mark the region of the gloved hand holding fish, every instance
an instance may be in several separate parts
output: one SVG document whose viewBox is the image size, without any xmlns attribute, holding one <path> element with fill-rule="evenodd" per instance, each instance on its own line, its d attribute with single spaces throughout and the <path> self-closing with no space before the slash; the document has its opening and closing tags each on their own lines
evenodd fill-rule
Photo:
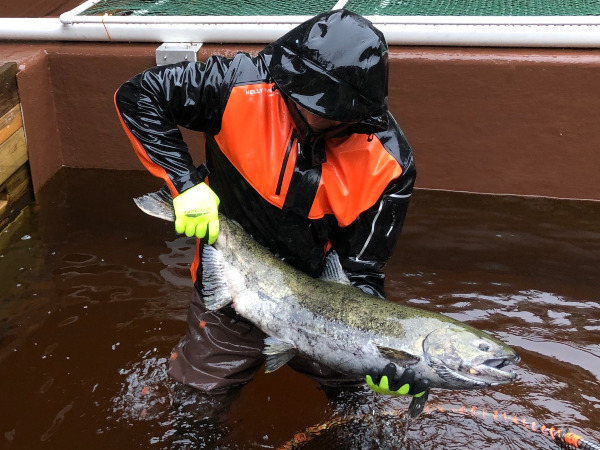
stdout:
<svg viewBox="0 0 600 450">
<path fill-rule="evenodd" d="M 205 306 L 212 311 L 232 305 L 237 313 L 257 326 L 268 336 L 265 340 L 266 372 L 272 372 L 283 366 L 295 356 L 301 354 L 353 378 L 365 378 L 373 391 L 395 395 L 408 394 L 420 397 L 421 409 L 426 400 L 428 388 L 457 389 L 480 389 L 508 383 L 516 379 L 516 373 L 501 369 L 507 365 L 519 363 L 520 358 L 512 348 L 488 334 L 444 315 L 380 299 L 351 286 L 334 251 L 328 254 L 322 276 L 318 280 L 293 268 L 253 240 L 240 226 L 219 214 L 220 232 L 214 245 L 204 245 L 202 257 L 203 272 L 202 291 Z M 135 201 L 148 214 L 173 221 L 172 211 L 163 211 L 159 208 L 147 208 L 146 196 Z"/>
</svg>

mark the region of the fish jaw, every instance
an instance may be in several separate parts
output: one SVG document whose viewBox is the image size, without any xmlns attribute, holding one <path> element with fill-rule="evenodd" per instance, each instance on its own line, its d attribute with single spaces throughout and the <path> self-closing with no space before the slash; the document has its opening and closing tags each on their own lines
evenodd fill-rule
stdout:
<svg viewBox="0 0 600 450">
<path fill-rule="evenodd" d="M 480 389 L 510 383 L 517 378 L 516 372 L 502 370 L 504 366 L 517 364 L 521 359 L 514 350 L 492 337 L 478 330 L 474 331 L 457 325 L 449 325 L 446 327 L 437 329 L 429 333 L 423 341 L 423 352 L 426 364 L 434 370 L 439 379 L 438 387 L 448 389 Z"/>
<path fill-rule="evenodd" d="M 505 371 L 482 364 L 463 370 L 456 370 L 443 363 L 440 359 L 433 357 L 426 360 L 427 364 L 433 369 L 442 381 L 438 387 L 445 389 L 481 389 L 510 383 L 517 378 L 516 372 L 510 371 Z"/>
<path fill-rule="evenodd" d="M 474 375 L 481 379 L 491 380 L 489 386 L 501 385 L 502 384 L 507 384 L 517 379 L 517 374 L 513 371 L 504 371 L 500 368 L 509 365 L 515 365 L 519 363 L 520 357 L 515 354 L 514 357 L 508 357 L 501 359 L 486 360 L 481 364 L 474 366 L 469 369 L 469 374 Z"/>
</svg>

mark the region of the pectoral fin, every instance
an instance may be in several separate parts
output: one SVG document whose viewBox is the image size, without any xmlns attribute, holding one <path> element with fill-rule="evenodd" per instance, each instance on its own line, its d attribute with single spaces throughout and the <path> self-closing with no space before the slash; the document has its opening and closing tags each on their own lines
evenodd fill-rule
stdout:
<svg viewBox="0 0 600 450">
<path fill-rule="evenodd" d="M 222 252 L 209 245 L 205 245 L 203 249 L 202 258 L 202 291 L 203 301 L 207 309 L 212 310 L 217 310 L 231 303 L 233 299 L 230 291 L 225 280 L 224 271 L 224 262 Z"/>
<path fill-rule="evenodd" d="M 265 347 L 262 353 L 266 355 L 265 373 L 273 372 L 281 367 L 291 360 L 297 353 L 295 346 L 292 344 L 273 337 L 267 337 L 264 341 Z"/>
<path fill-rule="evenodd" d="M 411 354 L 402 350 L 377 345 L 376 347 L 381 354 L 392 362 L 396 363 L 400 366 L 405 367 L 418 363 L 420 361 L 420 357 Z"/>
</svg>

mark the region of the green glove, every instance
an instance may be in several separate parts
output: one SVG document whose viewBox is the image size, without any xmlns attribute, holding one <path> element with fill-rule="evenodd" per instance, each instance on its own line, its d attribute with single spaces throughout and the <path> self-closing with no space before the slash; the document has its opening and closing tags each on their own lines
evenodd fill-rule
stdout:
<svg viewBox="0 0 600 450">
<path fill-rule="evenodd" d="M 184 233 L 189 237 L 195 236 L 198 238 L 204 238 L 208 234 L 208 244 L 212 244 L 216 241 L 219 231 L 218 208 L 220 200 L 208 185 L 203 182 L 185 191 L 173 199 L 173 205 L 175 213 L 175 228 L 178 233 Z"/>
<path fill-rule="evenodd" d="M 371 390 L 380 394 L 396 396 L 405 395 L 411 395 L 415 397 L 420 397 L 425 394 L 429 386 L 429 380 L 415 380 L 415 371 L 409 368 L 404 371 L 401 376 L 397 376 L 396 364 L 390 363 L 380 372 L 375 369 L 371 370 L 366 376 L 366 380 L 367 384 Z"/>
</svg>

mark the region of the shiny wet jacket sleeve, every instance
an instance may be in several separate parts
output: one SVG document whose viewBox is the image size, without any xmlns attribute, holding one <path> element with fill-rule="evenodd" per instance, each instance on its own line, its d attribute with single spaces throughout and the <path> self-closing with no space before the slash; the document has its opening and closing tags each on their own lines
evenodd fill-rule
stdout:
<svg viewBox="0 0 600 450">
<path fill-rule="evenodd" d="M 181 63 L 151 68 L 137 75 L 120 87 L 115 95 L 115 104 L 126 132 L 138 156 L 147 169 L 154 175 L 163 178 L 174 195 L 194 186 L 202 181 L 205 174 L 198 171 L 191 158 L 178 126 L 214 134 L 218 132 L 228 90 L 227 76 L 231 60 L 215 56 L 208 59 L 206 63 Z"/>
<path fill-rule="evenodd" d="M 385 298 L 384 282 L 385 276 L 383 268 L 391 256 L 403 226 L 406 215 L 416 176 L 416 170 L 411 153 L 408 158 L 403 161 L 403 172 L 401 176 L 390 183 L 378 201 L 372 207 L 360 214 L 352 224 L 339 230 L 332 242 L 340 257 L 340 261 L 348 277 L 353 285 L 368 293 Z"/>
</svg>

